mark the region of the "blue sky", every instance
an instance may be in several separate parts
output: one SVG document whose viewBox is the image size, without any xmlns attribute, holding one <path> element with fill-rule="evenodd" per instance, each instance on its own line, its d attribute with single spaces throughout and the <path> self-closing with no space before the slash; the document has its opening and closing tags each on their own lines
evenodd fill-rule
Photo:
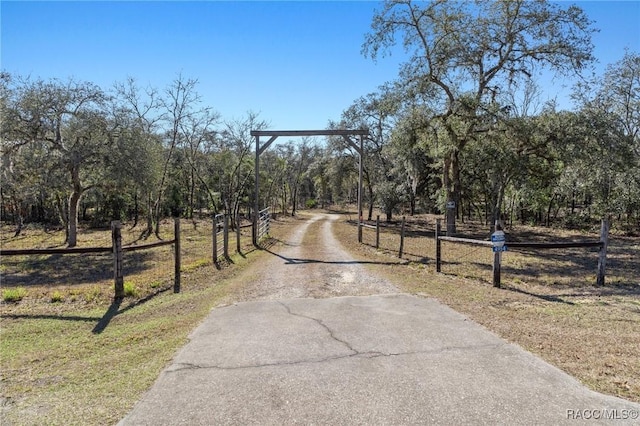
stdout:
<svg viewBox="0 0 640 426">
<path fill-rule="evenodd" d="M 259 112 L 262 119 L 269 121 L 272 129 L 323 129 L 356 99 L 376 90 L 378 86 L 395 78 L 403 56 L 400 47 L 394 55 L 374 62 L 363 57 L 360 52 L 365 33 L 369 30 L 372 16 L 379 3 L 362 1 L 229 2 L 18 2 L 4 0 L 0 3 L 1 21 L 1 68 L 12 73 L 33 77 L 89 80 L 105 88 L 132 75 L 141 83 L 163 88 L 179 74 L 199 80 L 198 90 L 206 105 L 214 107 L 225 119 L 241 118 L 249 110 Z M 640 53 L 640 1 L 593 1 L 575 3 L 583 8 L 601 31 L 594 36 L 595 53 L 602 67 L 621 58 L 625 47 Z M 556 81 L 546 88 L 545 97 L 560 96 L 561 103 L 570 107 L 563 99 L 570 92 L 566 82 Z"/>
</svg>

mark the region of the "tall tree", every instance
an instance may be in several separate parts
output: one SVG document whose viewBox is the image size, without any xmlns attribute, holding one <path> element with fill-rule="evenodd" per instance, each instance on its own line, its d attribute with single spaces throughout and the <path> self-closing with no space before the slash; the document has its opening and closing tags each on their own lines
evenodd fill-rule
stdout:
<svg viewBox="0 0 640 426">
<path fill-rule="evenodd" d="M 452 0 L 439 0 L 426 3 L 407 0 L 388 0 L 373 18 L 372 30 L 366 37 L 363 46 L 363 54 L 375 59 L 396 44 L 396 37 L 400 36 L 410 58 L 401 68 L 400 77 L 418 93 L 427 94 L 433 99 L 431 107 L 436 113 L 435 117 L 442 129 L 441 141 L 447 145 L 442 153 L 443 163 L 443 184 L 448 202 L 459 203 L 462 188 L 460 180 L 460 155 L 471 140 L 484 131 L 493 120 L 488 116 L 497 95 L 510 90 L 529 78 L 538 67 L 549 67 L 561 73 L 573 73 L 581 71 L 592 61 L 591 24 L 582 10 L 575 5 L 565 9 L 556 3 L 546 1 L 512 0 L 463 2 Z M 450 233 L 455 232 L 455 211 L 448 208 L 447 228 Z"/>
<path fill-rule="evenodd" d="M 161 97 L 157 89 L 152 87 L 140 88 L 135 80 L 130 77 L 123 83 L 117 83 L 114 87 L 114 109 L 119 128 L 117 139 L 119 146 L 118 153 L 123 154 L 115 166 L 121 169 L 120 176 L 130 178 L 130 183 L 135 189 L 135 220 L 133 226 L 137 225 L 138 199 L 141 195 L 144 214 L 146 221 L 146 227 L 141 236 L 145 239 L 154 232 L 154 205 L 155 195 L 159 185 L 161 165 L 163 150 L 160 132 L 164 117 L 162 109 Z"/>
<path fill-rule="evenodd" d="M 640 53 L 627 51 L 621 60 L 607 66 L 605 73 L 587 84 L 577 84 L 574 93 L 574 97 L 578 103 L 589 127 L 589 138 L 591 142 L 590 181 L 599 176 L 597 184 L 600 189 L 599 194 L 596 198 L 602 205 L 600 212 L 608 215 L 626 213 L 629 218 L 633 215 L 633 211 L 640 207 Z M 582 150 L 582 157 L 588 153 Z"/>
<path fill-rule="evenodd" d="M 164 115 L 165 127 L 164 131 L 165 151 L 166 152 L 160 180 L 154 205 L 155 227 L 155 233 L 159 238 L 160 217 L 162 213 L 162 203 L 171 169 L 172 162 L 174 153 L 184 138 L 181 127 L 194 114 L 194 110 L 201 101 L 200 95 L 197 93 L 196 88 L 198 81 L 196 79 L 188 78 L 178 75 L 174 80 L 167 88 L 165 92 L 166 97 L 161 99 L 162 106 L 164 110 Z M 173 214 L 180 214 L 180 211 L 174 211 Z"/>
<path fill-rule="evenodd" d="M 396 88 L 389 83 L 380 87 L 378 92 L 370 93 L 354 101 L 350 107 L 343 112 L 340 126 L 344 128 L 357 128 L 369 130 L 369 134 L 364 143 L 363 160 L 364 164 L 363 177 L 369 199 L 368 220 L 371 220 L 375 199 L 385 205 L 388 212 L 392 211 L 399 202 L 396 177 L 392 172 L 393 165 L 385 150 L 390 141 L 391 133 L 396 122 L 396 116 L 401 103 Z M 390 213 L 387 217 L 390 221 Z"/>
<path fill-rule="evenodd" d="M 225 122 L 220 137 L 222 145 L 221 149 L 225 159 L 224 166 L 222 170 L 221 185 L 222 200 L 224 204 L 225 212 L 233 217 L 238 215 L 243 198 L 249 195 L 251 179 L 254 171 L 254 163 L 251 155 L 254 145 L 254 140 L 250 133 L 253 130 L 262 130 L 268 127 L 268 123 L 260 118 L 258 113 L 248 111 L 246 117 Z"/>
<path fill-rule="evenodd" d="M 28 144 L 41 144 L 46 151 L 45 155 L 56 156 L 67 174 L 67 205 L 65 221 L 67 232 L 67 242 L 70 248 L 77 245 L 78 212 L 81 199 L 86 192 L 101 182 L 101 174 L 104 169 L 104 159 L 108 154 L 112 142 L 111 133 L 114 124 L 109 120 L 106 108 L 107 97 L 101 89 L 91 83 L 72 80 L 64 82 L 57 80 L 43 81 L 17 80 L 19 84 L 12 88 L 11 102 L 7 106 L 9 128 L 5 128 L 6 150 Z"/>
<path fill-rule="evenodd" d="M 202 186 L 209 198 L 210 202 L 215 211 L 215 196 L 213 191 L 207 183 L 206 176 L 206 158 L 205 153 L 210 150 L 211 145 L 215 143 L 215 138 L 217 134 L 215 127 L 219 119 L 219 114 L 215 112 L 210 108 L 202 108 L 187 117 L 180 125 L 187 162 L 189 166 L 188 175 L 188 203 L 186 215 L 190 218 L 193 218 L 194 207 L 195 203 L 196 189 L 198 185 Z"/>
</svg>

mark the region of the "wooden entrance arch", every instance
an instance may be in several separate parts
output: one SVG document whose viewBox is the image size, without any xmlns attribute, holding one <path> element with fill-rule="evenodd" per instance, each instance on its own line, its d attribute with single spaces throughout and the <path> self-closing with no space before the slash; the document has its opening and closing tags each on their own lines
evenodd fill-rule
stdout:
<svg viewBox="0 0 640 426">
<path fill-rule="evenodd" d="M 362 243 L 362 205 L 363 153 L 363 138 L 370 133 L 366 130 L 360 129 L 358 130 L 252 130 L 250 134 L 255 138 L 256 147 L 255 160 L 255 182 L 254 205 L 252 236 L 253 244 L 258 246 L 257 235 L 257 224 L 258 218 L 257 212 L 260 211 L 259 200 L 259 157 L 278 137 L 283 136 L 295 137 L 314 136 L 342 136 L 348 144 L 358 152 L 359 156 L 359 168 L 358 201 L 358 241 Z M 270 138 L 261 146 L 260 141 L 261 136 Z M 359 143 L 357 144 L 350 139 L 349 136 L 357 136 Z"/>
</svg>

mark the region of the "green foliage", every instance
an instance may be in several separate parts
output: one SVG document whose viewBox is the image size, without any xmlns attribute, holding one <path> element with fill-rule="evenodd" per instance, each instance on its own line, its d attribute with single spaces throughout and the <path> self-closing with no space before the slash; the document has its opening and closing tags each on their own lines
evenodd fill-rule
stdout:
<svg viewBox="0 0 640 426">
<path fill-rule="evenodd" d="M 132 281 L 125 281 L 124 284 L 124 291 L 125 297 L 136 297 L 140 294 L 134 282 Z"/>
<path fill-rule="evenodd" d="M 155 289 L 161 287 L 163 283 L 162 281 L 154 281 L 150 284 L 150 288 Z"/>
<path fill-rule="evenodd" d="M 2 300 L 5 302 L 19 302 L 28 295 L 28 291 L 22 287 L 17 287 L 15 288 L 8 288 L 2 290 Z"/>
<path fill-rule="evenodd" d="M 103 300 L 103 295 L 100 287 L 96 286 L 94 286 L 82 293 L 82 295 L 84 299 L 87 303 L 99 303 Z"/>
<path fill-rule="evenodd" d="M 64 297 L 60 291 L 57 290 L 53 292 L 50 299 L 51 303 L 59 303 L 64 301 Z"/>
<path fill-rule="evenodd" d="M 198 269 L 208 265 L 212 262 L 207 258 L 201 258 L 189 264 L 182 266 L 181 271 L 186 273 L 191 272 Z"/>
<path fill-rule="evenodd" d="M 447 200 L 457 200 L 458 213 L 486 220 L 500 216 L 527 223 L 565 223 L 572 226 L 608 215 L 636 228 L 640 222 L 640 55 L 630 52 L 587 85 L 576 87 L 576 111 L 556 111 L 554 104 L 536 107 L 536 81 L 531 77 L 530 58 L 560 70 L 580 69 L 591 59 L 587 43 L 591 30 L 579 8 L 571 15 L 559 5 L 542 2 L 523 2 L 518 10 L 512 2 L 482 2 L 478 5 L 447 1 L 426 3 L 387 1 L 375 18 L 364 51 L 373 57 L 393 44 L 393 36 L 401 36 L 415 50 L 413 60 L 403 66 L 397 82 L 383 84 L 377 91 L 357 98 L 329 128 L 363 128 L 369 131 L 363 145 L 363 202 L 391 214 L 400 207 L 442 214 Z M 158 228 L 160 219 L 173 214 L 191 218 L 197 213 L 243 214 L 253 209 L 254 141 L 249 131 L 268 127 L 254 112 L 243 118 L 222 122 L 216 112 L 200 103 L 195 79 L 176 79 L 163 92 L 153 88 L 140 89 L 133 80 L 117 85 L 112 99 L 92 83 L 31 80 L 2 74 L 2 144 L 2 215 L 20 225 L 35 221 L 74 228 L 76 214 L 93 225 L 106 226 L 112 219 L 147 224 L 142 239 Z M 313 139 L 275 144 L 261 154 L 259 204 L 286 211 L 303 204 L 308 208 L 357 202 L 359 153 L 341 137 L 328 137 L 325 144 Z M 523 57 L 504 57 L 504 63 L 495 63 L 493 48 L 522 43 Z M 419 29 L 427 41 L 444 40 L 432 49 L 416 43 Z M 537 51 L 545 38 L 554 49 Z M 77 112 L 60 112 L 60 107 L 79 106 Z M 409 15 L 410 8 L 431 12 Z M 574 31 L 573 37 L 561 32 L 561 28 Z M 563 24 L 550 25 L 555 15 Z M 480 76 L 477 69 L 495 70 Z M 465 87 L 459 85 L 460 77 L 465 77 Z M 54 140 L 59 129 L 61 141 Z"/>
</svg>

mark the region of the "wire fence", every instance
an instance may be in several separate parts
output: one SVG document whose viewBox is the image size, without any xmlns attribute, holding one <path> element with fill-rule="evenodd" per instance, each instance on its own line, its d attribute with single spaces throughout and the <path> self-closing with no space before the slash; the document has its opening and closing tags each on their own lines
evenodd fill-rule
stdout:
<svg viewBox="0 0 640 426">
<path fill-rule="evenodd" d="M 362 243 L 390 253 L 396 253 L 405 261 L 423 264 L 426 270 L 492 282 L 496 286 L 500 286 L 500 274 L 504 274 L 514 280 L 538 280 L 545 283 L 568 283 L 576 281 L 604 285 L 604 278 L 608 237 L 608 224 L 603 226 L 599 240 L 594 239 L 573 241 L 507 241 L 508 251 L 505 255 L 493 253 L 488 231 L 473 225 L 460 225 L 460 235 L 470 235 L 471 238 L 439 236 L 437 241 L 435 237 L 437 225 L 435 220 L 430 223 L 424 222 L 404 223 L 406 221 L 381 224 L 378 218 L 375 222 L 371 221 L 363 223 Z M 438 241 L 440 245 L 440 252 L 438 256 Z"/>
</svg>

